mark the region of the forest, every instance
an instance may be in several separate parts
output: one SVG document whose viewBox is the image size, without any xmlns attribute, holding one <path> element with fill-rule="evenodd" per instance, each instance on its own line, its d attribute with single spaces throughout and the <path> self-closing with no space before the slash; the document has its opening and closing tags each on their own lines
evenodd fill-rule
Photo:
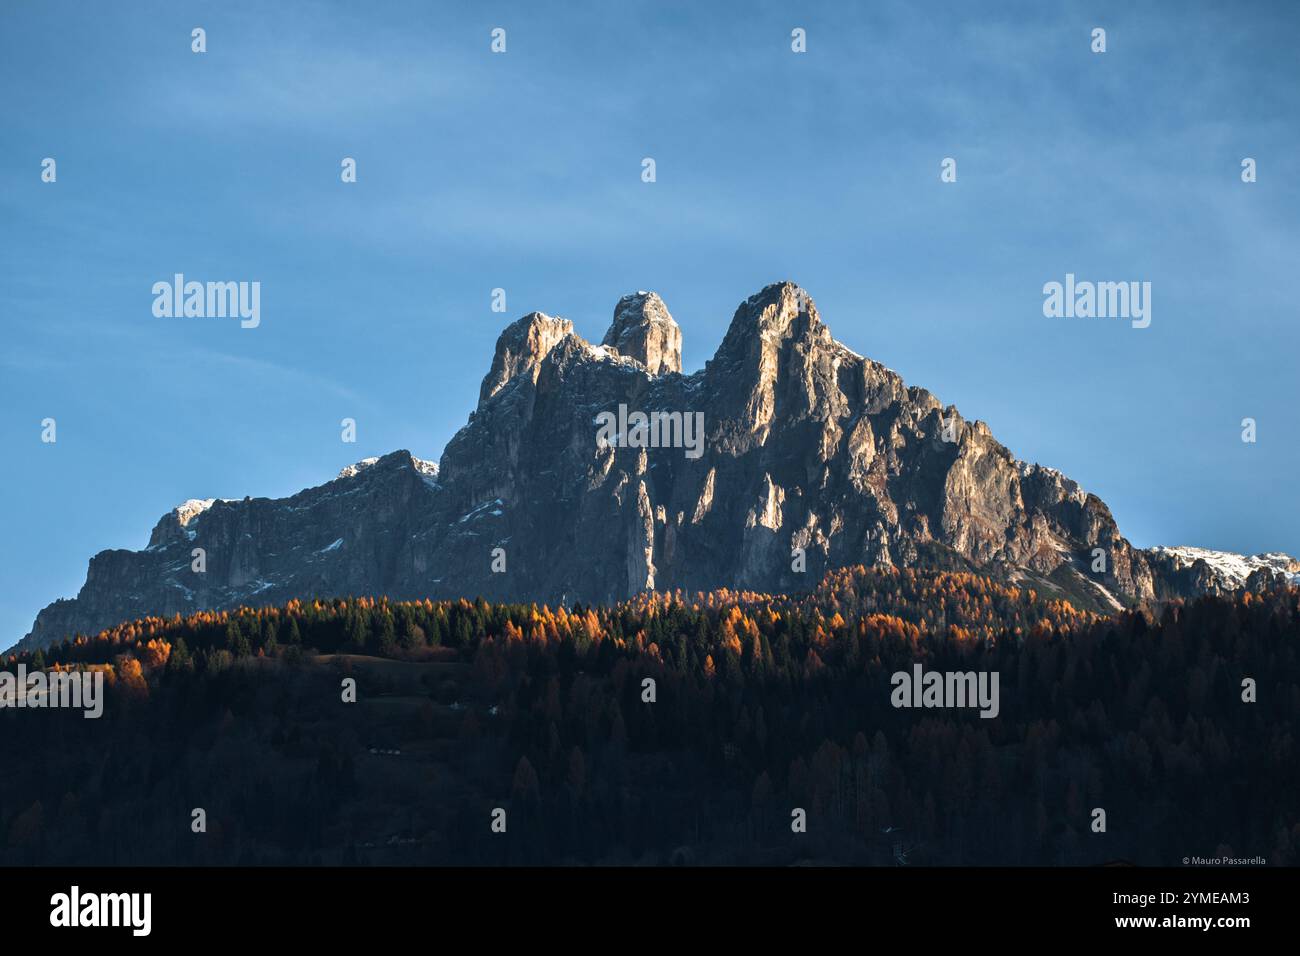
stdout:
<svg viewBox="0 0 1300 956">
<path fill-rule="evenodd" d="M 647 594 L 610 608 L 339 598 L 132 621 L 4 662 L 55 671 L 97 669 L 105 673 L 104 716 L 93 721 L 67 711 L 0 709 L 0 862 L 4 864 L 332 864 L 961 865 L 1176 865 L 1186 856 L 1264 857 L 1269 864 L 1293 864 L 1300 844 L 1300 807 L 1296 715 L 1300 713 L 1300 589 L 1279 588 L 1101 615 L 972 573 L 854 567 L 830 573 L 811 594 Z M 919 662 L 928 670 L 997 672 L 1001 709 L 991 721 L 972 711 L 899 709 L 890 704 L 890 676 Z"/>
</svg>

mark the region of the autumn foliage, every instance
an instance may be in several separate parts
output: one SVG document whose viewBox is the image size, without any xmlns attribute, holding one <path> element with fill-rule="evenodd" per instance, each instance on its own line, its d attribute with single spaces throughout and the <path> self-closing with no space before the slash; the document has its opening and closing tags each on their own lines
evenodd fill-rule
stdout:
<svg viewBox="0 0 1300 956">
<path fill-rule="evenodd" d="M 769 862 L 930 863 L 1094 863 L 1117 858 L 1173 865 L 1187 852 L 1261 854 L 1273 862 L 1296 862 L 1300 845 L 1300 590 L 1290 589 L 1098 616 L 1040 594 L 968 573 L 855 568 L 832 572 L 811 594 L 646 594 L 611 608 L 339 598 L 127 622 L 96 635 L 77 637 L 23 661 L 52 668 L 99 667 L 112 672 L 105 719 L 61 724 L 0 711 L 0 745 L 42 769 L 0 781 L 0 856 L 23 862 L 55 861 L 83 845 L 74 862 L 671 862 Z M 993 721 L 966 710 L 898 710 L 890 705 L 890 675 L 920 662 L 928 669 L 998 672 L 1002 707 Z M 225 838 L 196 847 L 164 826 L 167 805 L 194 806 L 200 790 Z M 484 807 L 508 806 L 518 841 L 489 841 Z M 43 843 L 41 829 L 116 834 L 111 841 Z M 357 674 L 363 705 L 353 710 L 338 704 L 338 674 Z M 809 832 L 794 838 L 788 822 L 794 806 L 808 813 Z M 1090 831 L 1095 806 L 1108 812 L 1108 833 Z M 1246 679 L 1257 681 L 1257 702 L 1242 701 Z"/>
</svg>

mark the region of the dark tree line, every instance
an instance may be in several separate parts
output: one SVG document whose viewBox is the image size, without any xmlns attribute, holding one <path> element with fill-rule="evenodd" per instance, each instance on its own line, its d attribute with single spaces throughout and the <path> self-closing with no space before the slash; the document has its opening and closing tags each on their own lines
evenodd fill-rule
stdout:
<svg viewBox="0 0 1300 956">
<path fill-rule="evenodd" d="M 0 744 L 25 772 L 0 779 L 0 851 L 7 862 L 233 862 L 386 863 L 606 862 L 1097 863 L 1115 859 L 1174 865 L 1187 855 L 1262 856 L 1279 865 L 1295 862 L 1300 833 L 1295 715 L 1300 714 L 1300 590 L 1282 589 L 1102 617 L 973 574 L 854 569 L 835 572 L 811 595 L 791 597 L 736 593 L 647 596 L 610 609 L 348 598 L 131 622 L 24 659 L 29 667 L 107 669 L 110 698 L 101 721 L 64 713 L 0 711 Z M 889 677 L 919 661 L 927 670 L 997 672 L 1001 712 L 990 720 L 971 710 L 894 708 Z M 189 830 L 190 808 L 205 806 L 213 825 L 202 839 Z M 361 703 L 340 703 L 339 677 L 356 678 Z M 498 806 L 509 813 L 506 834 L 492 834 L 489 815 Z M 807 815 L 807 833 L 790 829 L 796 807 Z M 1104 834 L 1091 829 L 1097 807 L 1107 814 Z M 1242 700 L 1245 679 L 1256 681 L 1256 702 Z"/>
</svg>

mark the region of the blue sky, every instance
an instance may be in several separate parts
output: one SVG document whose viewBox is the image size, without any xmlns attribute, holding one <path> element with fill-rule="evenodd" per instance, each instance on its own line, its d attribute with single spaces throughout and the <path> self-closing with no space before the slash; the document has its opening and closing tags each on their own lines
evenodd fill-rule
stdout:
<svg viewBox="0 0 1300 956">
<path fill-rule="evenodd" d="M 534 308 L 570 318 L 587 338 L 600 338 L 621 293 L 656 289 L 682 326 L 688 371 L 711 357 L 738 302 L 768 282 L 791 278 L 810 291 L 836 337 L 983 421 L 1019 456 L 1059 468 L 1105 499 L 1134 543 L 1300 552 L 1297 294 L 1300 208 L 1300 3 L 819 3 L 47 2 L 3 0 L 0 13 L 0 277 L 0 523 L 0 647 L 21 637 L 42 605 L 78 591 L 90 556 L 103 548 L 140 548 L 163 512 L 188 497 L 281 496 L 327 480 L 350 461 L 404 447 L 433 459 L 470 414 L 499 329 Z M 250 331 L 227 319 L 155 319 L 150 286 L 175 274 L 262 282 L 262 323 Z M 1153 324 L 1141 331 L 1120 320 L 1044 318 L 1042 286 L 1070 272 L 1083 279 L 1151 281 Z M 507 54 L 489 53 L 490 29 L 507 29 Z M 342 157 L 357 158 L 358 183 L 340 183 Z M 341 418 L 358 420 L 357 444 L 340 442 Z M 1258 183 L 1241 183 L 1240 160 L 1257 159 Z M 792 28 L 807 29 L 808 53 L 790 52 Z M 58 443 L 39 441 L 44 417 L 58 420 Z M 193 27 L 207 29 L 208 53 L 190 52 Z M 1245 416 L 1258 419 L 1258 443 L 1239 440 Z M 1107 53 L 1090 53 L 1090 31 L 1107 29 Z M 957 158 L 958 182 L 940 183 L 939 164 Z M 41 183 L 42 158 L 57 159 L 58 182 Z M 506 289 L 508 314 L 490 311 L 492 288 Z M 640 182 L 644 156 L 656 158 L 657 183 Z"/>
</svg>

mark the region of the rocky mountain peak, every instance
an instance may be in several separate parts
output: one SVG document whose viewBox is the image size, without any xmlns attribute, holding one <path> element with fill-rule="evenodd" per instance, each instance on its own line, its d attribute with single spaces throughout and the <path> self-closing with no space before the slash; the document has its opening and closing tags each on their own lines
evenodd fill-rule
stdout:
<svg viewBox="0 0 1300 956">
<path fill-rule="evenodd" d="M 620 355 L 635 359 L 652 375 L 682 371 L 681 360 L 682 333 L 658 293 L 640 291 L 621 298 L 615 308 L 612 322 L 602 341 L 602 345 L 616 350 Z"/>
<path fill-rule="evenodd" d="M 365 469 L 371 467 L 379 461 L 379 457 L 368 457 L 341 469 L 335 479 L 343 479 L 353 477 Z"/>
<path fill-rule="evenodd" d="M 820 318 L 815 304 L 808 292 L 789 280 L 768 285 L 742 302 L 734 315 L 728 335 L 734 333 L 742 335 L 756 331 L 761 334 L 783 336 L 796 332 L 803 327 L 812 328 L 820 325 Z M 795 327 L 801 317 L 804 321 L 801 326 Z"/>
<path fill-rule="evenodd" d="M 846 361 L 859 366 L 865 361 L 833 340 L 829 330 L 821 321 L 811 296 L 797 285 L 788 281 L 769 285 L 740 304 L 715 355 L 706 368 L 714 392 L 721 400 L 718 410 L 736 427 L 727 431 L 742 445 L 764 442 L 778 415 L 785 424 L 811 419 L 832 424 L 848 413 L 840 380 L 849 368 Z M 837 440 L 832 434 L 838 426 L 831 425 L 822 444 L 827 450 Z"/>
<path fill-rule="evenodd" d="M 173 511 L 179 524 L 184 527 L 193 519 L 204 512 L 214 504 L 216 499 L 189 499 L 176 507 Z"/>
<path fill-rule="evenodd" d="M 196 519 L 212 507 L 217 499 L 188 499 L 162 516 L 155 526 L 151 533 L 148 547 L 153 548 L 159 547 L 172 540 L 185 540 L 188 536 L 187 527 Z"/>
<path fill-rule="evenodd" d="M 492 364 L 483 381 L 480 392 L 480 403 L 484 402 L 518 376 L 528 376 L 535 382 L 542 361 L 556 345 L 573 332 L 573 325 L 571 321 L 534 311 L 511 324 L 499 335 Z"/>
<path fill-rule="evenodd" d="M 334 480 L 284 499 L 191 501 L 165 514 L 144 551 L 111 550 L 95 555 L 77 599 L 56 601 L 41 612 L 22 646 L 39 646 L 135 617 L 351 594 L 385 594 L 393 598 L 466 597 L 559 603 L 617 601 L 648 588 L 691 592 L 724 587 L 774 593 L 807 591 L 829 569 L 858 564 L 975 569 L 1094 610 L 1289 581 L 1300 583 L 1300 562 L 1279 553 L 1246 557 L 1190 548 L 1140 550 L 1124 539 L 1104 502 L 1055 470 L 1021 461 L 995 440 L 987 426 L 832 339 L 810 296 L 792 282 L 769 285 L 741 303 L 714 358 L 692 376 L 679 373 L 681 333 L 659 297 L 646 291 L 621 299 L 603 346 L 590 346 L 567 320 L 533 311 L 502 331 L 475 410 L 434 465 L 402 451 L 349 466 Z M 642 447 L 600 444 L 598 417 L 626 409 L 678 416 L 682 424 Z M 207 571 L 195 573 L 189 560 L 195 546 L 207 552 Z"/>
<path fill-rule="evenodd" d="M 420 474 L 435 479 L 438 474 L 438 463 L 421 459 L 404 449 L 382 456 L 365 458 L 340 470 L 335 480 L 353 478 L 365 471 L 377 467 L 381 471 L 386 469 L 412 467 Z"/>
<path fill-rule="evenodd" d="M 809 294 L 793 282 L 786 281 L 769 285 L 745 300 L 737 309 L 714 361 L 736 363 L 760 372 L 774 361 L 777 355 L 789 345 L 800 343 L 830 347 L 835 344 L 828 329 L 821 321 L 815 304 Z"/>
</svg>

